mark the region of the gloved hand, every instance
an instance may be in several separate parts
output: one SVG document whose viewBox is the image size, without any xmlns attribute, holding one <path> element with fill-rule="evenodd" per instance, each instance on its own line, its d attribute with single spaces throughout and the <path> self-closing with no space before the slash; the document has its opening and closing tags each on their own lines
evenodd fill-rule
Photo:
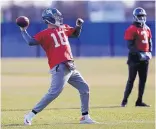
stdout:
<svg viewBox="0 0 156 129">
<path fill-rule="evenodd" d="M 76 26 L 82 26 L 83 22 L 84 23 L 83 19 L 79 18 L 76 20 Z"/>
<path fill-rule="evenodd" d="M 151 52 L 141 52 L 139 53 L 140 57 L 141 62 L 142 61 L 146 60 L 150 60 L 152 57 L 152 56 Z"/>
</svg>

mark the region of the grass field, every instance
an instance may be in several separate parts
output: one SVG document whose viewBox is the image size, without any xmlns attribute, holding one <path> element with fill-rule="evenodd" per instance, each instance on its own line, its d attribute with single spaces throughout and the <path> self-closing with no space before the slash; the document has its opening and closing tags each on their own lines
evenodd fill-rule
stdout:
<svg viewBox="0 0 156 129">
<path fill-rule="evenodd" d="M 47 91 L 49 87 L 50 81 L 50 76 L 48 67 L 46 59 L 27 59 L 10 59 L 2 59 L 1 65 L 2 63 L 1 101 L 1 125 L 2 129 L 154 129 L 155 127 L 155 83 L 154 79 L 155 73 L 154 65 L 155 61 L 153 58 L 150 63 L 149 74 L 146 86 L 144 97 L 144 101 L 152 105 L 150 108 L 139 108 L 134 106 L 135 102 L 137 98 L 138 88 L 138 77 L 137 77 L 132 93 L 129 98 L 129 102 L 127 107 L 123 108 L 119 107 L 122 99 L 125 86 L 127 79 L 127 72 L 126 58 L 86 58 L 76 59 L 77 68 L 88 82 L 90 86 L 90 116 L 101 124 L 87 125 L 80 125 L 79 120 L 81 115 L 80 108 L 80 104 L 79 95 L 76 89 L 71 86 L 67 84 L 64 90 L 60 96 L 54 101 L 44 110 L 35 117 L 33 121 L 32 126 L 24 126 L 23 123 L 24 114 L 31 110 L 31 109 L 41 98 Z"/>
</svg>

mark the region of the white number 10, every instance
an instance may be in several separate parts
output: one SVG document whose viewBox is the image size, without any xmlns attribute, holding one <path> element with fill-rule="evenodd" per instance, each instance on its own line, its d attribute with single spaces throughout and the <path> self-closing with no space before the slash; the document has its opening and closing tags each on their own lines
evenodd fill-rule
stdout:
<svg viewBox="0 0 156 129">
<path fill-rule="evenodd" d="M 55 47 L 59 47 L 61 45 L 65 45 L 68 44 L 68 40 L 63 31 L 59 31 L 58 34 L 58 35 L 60 39 L 60 43 L 61 43 L 60 45 L 58 41 L 55 34 L 53 32 L 51 35 L 52 39 L 53 38 L 55 45 Z"/>
<path fill-rule="evenodd" d="M 147 32 L 145 31 L 141 31 L 141 36 L 142 34 L 144 36 L 144 40 L 142 40 L 142 43 L 146 44 L 147 42 L 148 44 L 148 39 Z"/>
</svg>

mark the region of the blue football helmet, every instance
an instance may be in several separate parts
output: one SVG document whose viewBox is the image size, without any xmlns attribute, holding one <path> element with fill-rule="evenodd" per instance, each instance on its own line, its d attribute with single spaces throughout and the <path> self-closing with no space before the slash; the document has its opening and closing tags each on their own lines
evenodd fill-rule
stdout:
<svg viewBox="0 0 156 129">
<path fill-rule="evenodd" d="M 133 12 L 134 20 L 136 22 L 143 24 L 146 22 L 146 15 L 147 15 L 145 10 L 143 8 L 139 7 L 135 8 Z"/>
<path fill-rule="evenodd" d="M 44 20 L 46 24 L 52 24 L 58 26 L 62 25 L 63 24 L 63 20 L 62 15 L 60 12 L 61 11 L 59 11 L 55 8 L 52 9 L 50 8 L 46 9 L 42 12 L 42 16 L 43 22 Z"/>
</svg>

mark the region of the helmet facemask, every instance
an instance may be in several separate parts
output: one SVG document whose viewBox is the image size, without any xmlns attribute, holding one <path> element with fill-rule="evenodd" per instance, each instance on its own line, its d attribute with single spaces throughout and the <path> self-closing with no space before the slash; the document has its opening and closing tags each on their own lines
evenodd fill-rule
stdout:
<svg viewBox="0 0 156 129">
<path fill-rule="evenodd" d="M 142 24 L 142 25 L 146 23 L 146 15 L 147 15 L 145 10 L 143 8 L 139 7 L 135 9 L 134 8 L 133 13 L 134 21 L 139 23 Z"/>
<path fill-rule="evenodd" d="M 144 24 L 146 23 L 146 15 L 139 15 L 135 16 L 134 14 L 134 20 L 139 23 Z"/>
<path fill-rule="evenodd" d="M 55 21 L 55 25 L 59 26 L 63 24 L 63 19 L 61 15 L 59 16 L 60 15 L 55 15 L 54 17 Z"/>
</svg>

